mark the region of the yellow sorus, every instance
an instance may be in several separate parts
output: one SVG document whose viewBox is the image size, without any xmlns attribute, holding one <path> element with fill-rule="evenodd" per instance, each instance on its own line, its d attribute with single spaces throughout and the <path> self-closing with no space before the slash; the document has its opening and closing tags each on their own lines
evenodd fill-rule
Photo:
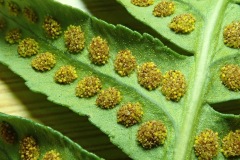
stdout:
<svg viewBox="0 0 240 160">
<path fill-rule="evenodd" d="M 60 153 L 55 150 L 51 150 L 46 153 L 44 154 L 46 155 L 44 155 L 42 160 L 62 160 L 62 157 L 61 159 Z"/>
<path fill-rule="evenodd" d="M 123 51 L 119 51 L 114 62 L 114 67 L 117 73 L 121 76 L 126 76 L 130 75 L 132 71 L 136 68 L 136 59 L 132 54 L 130 50 L 121 50 Z"/>
<path fill-rule="evenodd" d="M 222 143 L 222 151 L 225 157 L 233 157 L 240 156 L 240 131 L 239 129 L 234 132 L 231 131 L 223 138 Z"/>
<path fill-rule="evenodd" d="M 105 109 L 109 109 L 113 108 L 118 104 L 119 104 L 122 98 L 121 94 L 119 90 L 113 87 L 111 87 L 107 89 L 102 91 L 98 96 L 96 100 L 96 105 L 100 107 L 101 108 Z"/>
<path fill-rule="evenodd" d="M 56 82 L 62 84 L 68 84 L 74 81 L 78 77 L 77 74 L 75 67 L 74 67 L 70 65 L 67 65 L 63 66 L 59 69 L 56 71 L 55 76 L 55 78 L 54 76 Z"/>
<path fill-rule="evenodd" d="M 240 21 L 236 21 L 238 22 L 233 22 L 228 25 L 224 28 L 223 35 L 225 45 L 227 45 L 229 47 L 236 48 L 240 48 Z"/>
<path fill-rule="evenodd" d="M 161 72 L 153 62 L 147 62 L 142 65 L 143 66 L 138 67 L 138 74 L 137 72 L 138 83 L 145 88 L 149 90 L 153 90 L 157 88 L 160 84 L 162 77 Z"/>
<path fill-rule="evenodd" d="M 94 76 L 88 76 L 90 77 L 85 77 L 83 80 L 79 81 L 79 82 L 76 88 L 76 96 L 83 98 L 91 97 L 95 95 L 99 92 L 102 87 L 101 82 L 99 78 Z"/>
<path fill-rule="evenodd" d="M 199 160 L 204 160 L 202 159 L 210 160 L 217 156 L 219 149 L 219 140 L 218 133 L 213 131 L 209 129 L 207 129 L 203 131 L 197 136 L 196 136 L 194 145 L 195 153 Z"/>
<path fill-rule="evenodd" d="M 153 11 L 153 15 L 157 17 L 164 17 L 169 16 L 173 14 L 175 10 L 175 6 L 174 2 L 168 1 L 164 1 L 166 0 L 162 1 L 155 6 Z"/>
<path fill-rule="evenodd" d="M 20 41 L 22 36 L 21 31 L 20 29 L 13 29 L 9 31 L 8 31 L 5 36 L 6 43 L 7 42 L 10 44 L 14 44 Z"/>
<path fill-rule="evenodd" d="M 84 33 L 81 28 L 82 27 L 78 26 L 70 25 L 64 33 L 64 36 L 65 44 L 69 52 L 71 52 L 75 53 L 79 52 L 84 49 L 85 38 L 84 37 Z"/>
<path fill-rule="evenodd" d="M 167 137 L 167 131 L 166 127 L 163 122 L 155 120 L 151 120 L 153 121 L 148 121 L 142 124 L 138 130 L 137 135 L 137 140 L 143 148 L 148 149 L 152 149 L 150 148 L 156 147 L 160 145 L 163 145 Z"/>
<path fill-rule="evenodd" d="M 42 53 L 38 55 L 32 60 L 31 64 L 33 68 L 39 71 L 46 71 L 50 70 L 55 66 L 56 62 L 55 56 L 52 53 L 48 52 L 44 52 L 46 53 Z"/>
<path fill-rule="evenodd" d="M 131 3 L 137 6 L 144 7 L 151 5 L 154 3 L 154 0 L 131 0 Z"/>
<path fill-rule="evenodd" d="M 239 91 L 240 89 L 240 67 L 238 65 L 232 64 L 228 64 L 221 68 L 220 78 L 223 84 L 230 90 L 235 91 Z"/>
<path fill-rule="evenodd" d="M 47 36 L 48 37 L 52 39 L 55 39 L 59 37 L 62 32 L 61 26 L 60 26 L 59 22 L 58 22 L 50 16 L 46 16 L 48 17 L 45 17 L 44 21 L 43 26 L 42 26 Z"/>
<path fill-rule="evenodd" d="M 185 94 L 186 90 L 186 83 L 184 75 L 179 71 L 175 70 L 170 70 L 163 76 L 161 86 L 162 84 L 161 90 L 164 95 L 165 95 L 167 100 L 178 101 L 179 101 L 184 94 Z"/>
<path fill-rule="evenodd" d="M 173 30 L 174 32 L 179 33 L 188 33 L 192 32 L 195 28 L 195 24 L 196 20 L 194 16 L 192 14 L 186 13 L 188 14 L 182 14 L 175 17 L 174 17 L 169 25 L 169 28 Z"/>
<path fill-rule="evenodd" d="M 36 140 L 31 136 L 28 136 L 24 138 L 20 141 L 20 147 L 19 149 L 21 160 L 38 160 L 39 158 L 39 147 Z"/>
<path fill-rule="evenodd" d="M 138 103 L 130 103 L 130 102 L 122 106 L 121 107 L 118 111 L 117 114 L 117 122 L 124 125 L 125 127 L 129 127 L 140 122 L 142 118 L 143 114 L 143 110 L 141 104 L 137 102 Z"/>
<path fill-rule="evenodd" d="M 107 41 L 103 39 L 99 36 L 94 38 L 93 38 L 89 47 L 89 54 L 91 62 L 98 65 L 102 65 L 106 64 L 109 58 L 109 47 Z"/>
<path fill-rule="evenodd" d="M 19 42 L 18 49 L 17 48 L 18 54 L 22 57 L 28 57 L 38 54 L 39 50 L 39 46 L 37 42 L 34 39 L 30 38 L 27 38 L 23 39 L 23 40 Z"/>
</svg>

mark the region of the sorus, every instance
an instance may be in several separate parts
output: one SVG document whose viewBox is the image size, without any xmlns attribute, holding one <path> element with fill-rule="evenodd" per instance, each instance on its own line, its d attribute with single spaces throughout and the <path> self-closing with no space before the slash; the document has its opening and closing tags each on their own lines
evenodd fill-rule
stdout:
<svg viewBox="0 0 240 160">
<path fill-rule="evenodd" d="M 195 24 L 196 20 L 194 16 L 192 14 L 188 13 L 184 14 L 182 14 L 175 17 L 174 17 L 169 25 L 169 28 L 173 30 L 174 32 L 179 33 L 188 33 L 192 32 L 195 28 Z"/>
<path fill-rule="evenodd" d="M 206 159 L 212 159 L 216 156 L 217 156 L 219 149 L 219 140 L 218 133 L 213 131 L 209 129 L 207 129 L 203 131 L 197 136 L 196 135 L 194 146 L 195 153 L 199 160 Z"/>
<path fill-rule="evenodd" d="M 147 62 L 142 65 L 143 66 L 138 67 L 137 77 L 138 79 L 138 83 L 145 88 L 149 90 L 153 90 L 157 88 L 160 84 L 161 80 L 162 77 L 161 72 L 153 62 Z"/>
<path fill-rule="evenodd" d="M 54 78 L 57 83 L 64 84 L 68 84 L 74 81 L 78 77 L 77 74 L 75 67 L 74 67 L 70 65 L 66 65 L 61 67 L 59 67 L 61 68 L 57 70 L 55 74 L 55 77 Z"/>
<path fill-rule="evenodd" d="M 109 47 L 107 41 L 103 39 L 99 36 L 94 38 L 93 38 L 89 47 L 89 53 L 90 59 L 92 62 L 93 63 L 98 65 L 102 65 L 106 64 L 109 58 Z"/>
<path fill-rule="evenodd" d="M 165 141 L 167 136 L 167 131 L 166 127 L 163 122 L 154 120 L 150 121 L 148 121 L 142 124 L 138 130 L 137 135 L 137 139 L 141 146 L 146 149 L 150 149 L 154 147 L 156 147 L 160 145 L 164 144 Z"/>
<path fill-rule="evenodd" d="M 114 67 L 117 73 L 121 76 L 126 76 L 130 75 L 132 71 L 136 68 L 136 59 L 132 54 L 130 50 L 121 50 L 123 51 L 119 51 L 114 62 Z"/>
<path fill-rule="evenodd" d="M 118 104 L 119 104 L 122 98 L 120 91 L 114 87 L 111 87 L 107 89 L 102 91 L 101 92 L 98 96 L 96 100 L 96 105 L 100 107 L 101 108 L 105 109 L 109 109 L 113 108 Z"/>
<path fill-rule="evenodd" d="M 85 41 L 84 33 L 81 28 L 82 27 L 78 26 L 70 25 L 64 33 L 64 36 L 65 44 L 69 51 L 70 52 L 76 53 L 79 52 L 84 49 L 84 45 Z"/>
<path fill-rule="evenodd" d="M 39 147 L 37 143 L 36 139 L 31 136 L 26 136 L 28 137 L 24 137 L 20 142 L 20 147 L 19 149 L 21 160 L 38 160 L 40 152 L 39 154 Z"/>
<path fill-rule="evenodd" d="M 28 57 L 38 54 L 39 50 L 39 48 L 38 41 L 37 43 L 34 39 L 30 38 L 26 38 L 24 39 L 19 42 L 18 49 L 17 48 L 18 54 L 22 57 Z"/>
</svg>

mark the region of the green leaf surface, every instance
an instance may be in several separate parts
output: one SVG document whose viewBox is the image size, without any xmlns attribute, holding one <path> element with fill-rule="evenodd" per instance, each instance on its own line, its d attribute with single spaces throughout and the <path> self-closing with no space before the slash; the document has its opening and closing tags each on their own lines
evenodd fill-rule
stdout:
<svg viewBox="0 0 240 160">
<path fill-rule="evenodd" d="M 1 6 L 0 14 L 7 22 L 7 28 L 1 33 L 0 46 L 0 61 L 26 80 L 26 83 L 32 91 L 39 92 L 47 95 L 49 100 L 67 107 L 80 115 L 88 116 L 90 121 L 104 132 L 109 135 L 110 140 L 125 152 L 132 158 L 137 160 L 140 159 L 172 159 L 176 160 L 197 159 L 193 148 L 195 136 L 207 128 L 219 133 L 221 140 L 229 131 L 239 129 L 240 123 L 240 115 L 224 114 L 217 112 L 210 107 L 222 103 L 231 104 L 230 101 L 239 101 L 240 97 L 239 92 L 230 91 L 221 84 L 219 71 L 222 66 L 229 63 L 239 64 L 239 50 L 226 47 L 223 43 L 222 32 L 225 25 L 238 18 L 240 14 L 240 7 L 236 3 L 232 3 L 226 0 L 210 1 L 176 1 L 178 9 L 176 14 L 181 12 L 188 11 L 194 15 L 197 21 L 195 30 L 191 33 L 186 35 L 176 34 L 168 29 L 167 25 L 170 18 L 163 19 L 159 33 L 173 43 L 181 47 L 193 56 L 184 56 L 188 53 L 180 53 L 174 48 L 169 47 L 173 45 L 164 46 L 161 41 L 147 34 L 140 34 L 120 25 L 114 26 L 90 16 L 80 11 L 51 0 L 39 1 L 13 1 L 18 4 L 21 9 L 27 6 L 32 8 L 37 14 L 40 20 L 35 24 L 29 23 L 23 15 L 14 16 L 10 14 L 7 6 L 7 2 Z M 114 69 L 114 61 L 118 52 L 125 49 L 129 49 L 136 58 L 137 64 L 141 65 L 146 62 L 154 62 L 163 74 L 170 70 L 179 70 L 185 77 L 187 85 L 187 92 L 178 103 L 167 100 L 165 96 L 160 92 L 160 87 L 152 91 L 146 90 L 138 84 L 137 75 L 136 71 L 129 76 L 125 77 L 119 76 Z M 32 58 L 24 58 L 20 57 L 17 51 L 17 44 L 9 45 L 4 39 L 6 32 L 14 28 L 20 28 L 24 38 L 29 37 L 34 38 L 40 44 L 40 52 L 44 52 L 48 51 L 54 53 L 57 61 L 56 65 L 52 70 L 45 72 L 38 72 L 30 66 Z M 96 100 L 97 96 L 90 98 L 80 98 L 75 96 L 75 90 L 77 83 L 85 77 L 92 75 L 99 77 L 102 83 L 102 88 L 115 87 L 120 91 L 123 97 L 121 103 L 114 108 L 106 110 L 96 106 Z M 49 39 L 45 34 L 42 28 L 43 21 L 46 16 L 51 16 L 61 24 L 63 30 L 66 30 L 69 25 L 80 25 L 85 34 L 85 48 L 81 53 L 75 54 L 70 54 L 64 44 L 63 33 L 58 39 L 54 40 Z M 142 123 L 151 120 L 160 120 L 166 125 L 167 131 L 167 138 L 164 144 L 152 149 L 146 150 L 138 144 L 136 137 L 138 130 Z M 129 102 L 138 102 L 142 104 L 143 108 L 143 117 L 141 123 L 127 128 L 117 123 L 117 112 L 121 105 Z M 92 37 L 100 36 L 108 41 L 110 52 L 110 59 L 105 65 L 99 66 L 90 62 L 88 48 L 91 42 Z M 54 74 L 62 65 L 71 65 L 75 66 L 79 78 L 71 84 L 63 85 L 54 82 Z M 127 8 L 140 17 L 148 16 L 144 20 L 147 24 L 154 25 L 159 22 L 154 19 L 150 18 L 150 8 L 138 8 L 132 5 L 129 1 L 125 0 L 120 2 L 126 4 Z M 219 151 L 216 159 L 226 159 Z"/>
<path fill-rule="evenodd" d="M 19 151 L 21 145 L 20 143 L 24 138 L 29 136 L 34 137 L 39 148 L 39 157 L 41 160 L 48 151 L 54 150 L 59 153 L 60 157 L 63 159 L 77 159 L 96 160 L 101 159 L 93 154 L 88 152 L 72 141 L 60 133 L 54 130 L 49 127 L 44 126 L 32 121 L 25 119 L 21 117 L 7 115 L 2 113 L 0 113 L 1 134 L 0 139 L 0 159 L 3 160 L 21 159 Z M 5 136 L 9 136 L 1 133 L 6 130 L 7 131 L 14 131 L 15 137 L 13 143 L 9 143 L 5 140 Z M 2 127 L 7 125 L 6 124 L 11 126 L 11 129 L 7 128 L 8 130 L 4 127 Z"/>
</svg>

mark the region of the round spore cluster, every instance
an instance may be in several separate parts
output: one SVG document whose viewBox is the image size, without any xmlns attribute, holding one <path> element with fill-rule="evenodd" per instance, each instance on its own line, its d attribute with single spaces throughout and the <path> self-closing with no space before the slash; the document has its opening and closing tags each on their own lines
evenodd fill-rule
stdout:
<svg viewBox="0 0 240 160">
<path fill-rule="evenodd" d="M 46 152 L 43 157 L 43 160 L 62 160 L 60 153 L 55 150 L 51 150 L 47 152 Z"/>
<path fill-rule="evenodd" d="M 130 103 L 130 102 L 126 104 L 122 106 L 121 106 L 117 113 L 117 119 L 118 123 L 119 123 L 125 126 L 125 127 L 129 127 L 134 125 L 135 124 L 139 123 L 141 120 L 143 115 L 143 111 L 142 106 L 140 103 Z"/>
<path fill-rule="evenodd" d="M 75 53 L 79 52 L 84 49 L 84 45 L 85 41 L 84 33 L 81 28 L 82 27 L 78 26 L 70 25 L 64 33 L 64 38 L 66 47 L 68 48 L 69 52 Z"/>
<path fill-rule="evenodd" d="M 154 0 L 131 0 L 131 3 L 137 6 L 142 7 L 146 7 L 152 5 L 154 2 Z"/>
<path fill-rule="evenodd" d="M 220 78 L 222 82 L 222 84 L 226 86 L 229 90 L 235 91 L 239 91 L 240 89 L 240 67 L 238 65 L 234 64 L 230 64 L 223 66 L 221 69 Z"/>
<path fill-rule="evenodd" d="M 161 2 L 157 4 L 154 8 L 153 13 L 154 16 L 159 17 L 165 17 L 169 16 L 173 14 L 175 10 L 175 6 L 174 2 L 168 1 L 161 1 Z"/>
<path fill-rule="evenodd" d="M 119 51 L 114 62 L 114 67 L 117 73 L 121 76 L 127 76 L 131 74 L 136 67 L 136 59 L 132 54 L 130 50 L 121 50 L 123 51 Z"/>
<path fill-rule="evenodd" d="M 185 94 L 186 90 L 186 83 L 184 75 L 179 71 L 175 70 L 169 70 L 163 77 L 162 82 L 161 86 L 162 84 L 161 90 L 164 95 L 165 95 L 167 100 L 178 101 L 179 101 L 184 94 Z"/>
<path fill-rule="evenodd" d="M 160 85 L 162 77 L 161 72 L 153 62 L 147 62 L 138 68 L 137 79 L 138 77 L 138 83 L 145 88 L 149 90 L 153 90 L 157 88 Z"/>
<path fill-rule="evenodd" d="M 74 81 L 78 77 L 77 74 L 75 67 L 74 67 L 70 65 L 66 65 L 61 67 L 59 67 L 61 68 L 57 70 L 55 74 L 55 78 L 54 76 L 56 82 L 62 84 L 69 84 Z"/>
<path fill-rule="evenodd" d="M 83 78 L 78 84 L 76 88 L 76 96 L 80 97 L 81 98 L 86 98 L 91 97 L 95 95 L 99 92 L 102 87 L 101 82 L 99 78 L 94 76 L 89 76 L 84 78 Z"/>
<path fill-rule="evenodd" d="M 10 43 L 8 44 L 13 44 L 17 43 L 21 40 L 22 36 L 21 30 L 17 28 L 13 29 L 9 31 L 6 33 L 5 38 L 6 42 Z"/>
<path fill-rule="evenodd" d="M 19 149 L 21 160 L 38 160 L 39 158 L 40 153 L 38 144 L 37 143 L 36 139 L 31 136 L 26 136 L 28 137 L 24 137 L 20 142 L 20 145 Z"/>
<path fill-rule="evenodd" d="M 56 39 L 57 38 L 61 35 L 62 31 L 62 29 L 59 23 L 60 22 L 58 22 L 50 16 L 46 16 L 48 17 L 45 17 L 44 21 L 43 26 L 42 26 L 47 36 L 48 37 L 52 39 Z"/>
<path fill-rule="evenodd" d="M 233 22 L 228 25 L 224 28 L 223 35 L 225 45 L 229 47 L 236 48 L 240 48 L 240 21 L 235 21 L 237 22 Z"/>
<path fill-rule="evenodd" d="M 106 64 L 110 56 L 109 53 L 109 47 L 107 41 L 103 39 L 99 36 L 95 37 L 94 37 L 91 42 L 89 48 L 89 55 L 91 62 L 97 65 L 102 65 Z"/>
<path fill-rule="evenodd" d="M 222 153 L 223 153 L 225 157 L 233 157 L 240 156 L 240 130 L 236 130 L 235 132 L 231 131 L 223 138 L 222 143 Z"/>
<path fill-rule="evenodd" d="M 40 71 L 48 71 L 52 69 L 55 65 L 56 64 L 56 60 L 55 56 L 51 53 L 50 52 L 47 52 L 39 54 L 35 57 L 34 57 L 31 63 L 32 67 L 37 70 Z"/>
<path fill-rule="evenodd" d="M 39 48 L 38 41 L 37 43 L 34 39 L 30 38 L 26 38 L 24 39 L 19 42 L 18 49 L 18 54 L 22 57 L 30 57 L 34 55 L 38 54 L 39 50 Z"/>
<path fill-rule="evenodd" d="M 36 23 L 38 21 L 38 17 L 36 13 L 33 9 L 29 7 L 25 7 L 23 10 L 23 14 L 29 22 L 34 23 Z"/>
<path fill-rule="evenodd" d="M 212 159 L 216 156 L 217 156 L 219 149 L 219 140 L 218 133 L 213 131 L 209 129 L 207 129 L 203 131 L 197 136 L 196 135 L 194 146 L 195 153 L 199 160 L 204 159 Z"/>
<path fill-rule="evenodd" d="M 14 144 L 17 140 L 18 138 L 17 133 L 13 127 L 12 126 L 12 125 L 7 122 L 4 121 L 0 123 L 0 134 L 4 141 L 10 144 Z"/>
<path fill-rule="evenodd" d="M 142 124 L 139 129 L 137 133 L 137 139 L 141 146 L 146 149 L 150 149 L 154 147 L 156 147 L 160 145 L 164 144 L 165 141 L 167 136 L 167 131 L 166 127 L 163 122 L 154 120 L 150 121 L 149 121 Z"/>
<path fill-rule="evenodd" d="M 119 104 L 122 98 L 120 91 L 114 87 L 111 87 L 107 89 L 102 91 L 101 92 L 98 96 L 96 100 L 96 105 L 103 109 L 109 109 L 113 108 L 118 104 Z"/>
<path fill-rule="evenodd" d="M 184 14 L 182 14 L 174 17 L 169 25 L 169 28 L 173 30 L 174 32 L 179 33 L 188 33 L 192 32 L 195 28 L 195 24 L 196 20 L 194 16 L 192 14 L 188 13 Z"/>
</svg>

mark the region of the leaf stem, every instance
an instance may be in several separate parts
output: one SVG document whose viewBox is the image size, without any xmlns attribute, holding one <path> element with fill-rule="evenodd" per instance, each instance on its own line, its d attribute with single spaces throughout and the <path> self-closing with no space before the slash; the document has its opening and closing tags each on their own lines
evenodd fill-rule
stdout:
<svg viewBox="0 0 240 160">
<path fill-rule="evenodd" d="M 220 25 L 222 21 L 222 16 L 228 3 L 228 0 L 217 0 L 216 3 L 215 8 L 206 16 L 210 17 L 207 19 L 203 29 L 202 37 L 199 39 L 201 42 L 198 48 L 196 56 L 195 77 L 191 83 L 192 87 L 190 93 L 186 102 L 186 106 L 187 106 L 185 115 L 183 119 L 183 124 L 181 129 L 178 138 L 174 154 L 174 160 L 182 160 L 191 159 L 190 154 L 192 154 L 191 150 L 193 149 L 194 134 L 195 134 L 194 130 L 196 130 L 196 125 L 198 121 L 199 114 L 204 102 L 204 92 L 206 88 L 206 83 L 208 80 L 209 67 L 213 56 L 215 52 L 215 43 L 214 38 L 219 35 Z"/>
</svg>

